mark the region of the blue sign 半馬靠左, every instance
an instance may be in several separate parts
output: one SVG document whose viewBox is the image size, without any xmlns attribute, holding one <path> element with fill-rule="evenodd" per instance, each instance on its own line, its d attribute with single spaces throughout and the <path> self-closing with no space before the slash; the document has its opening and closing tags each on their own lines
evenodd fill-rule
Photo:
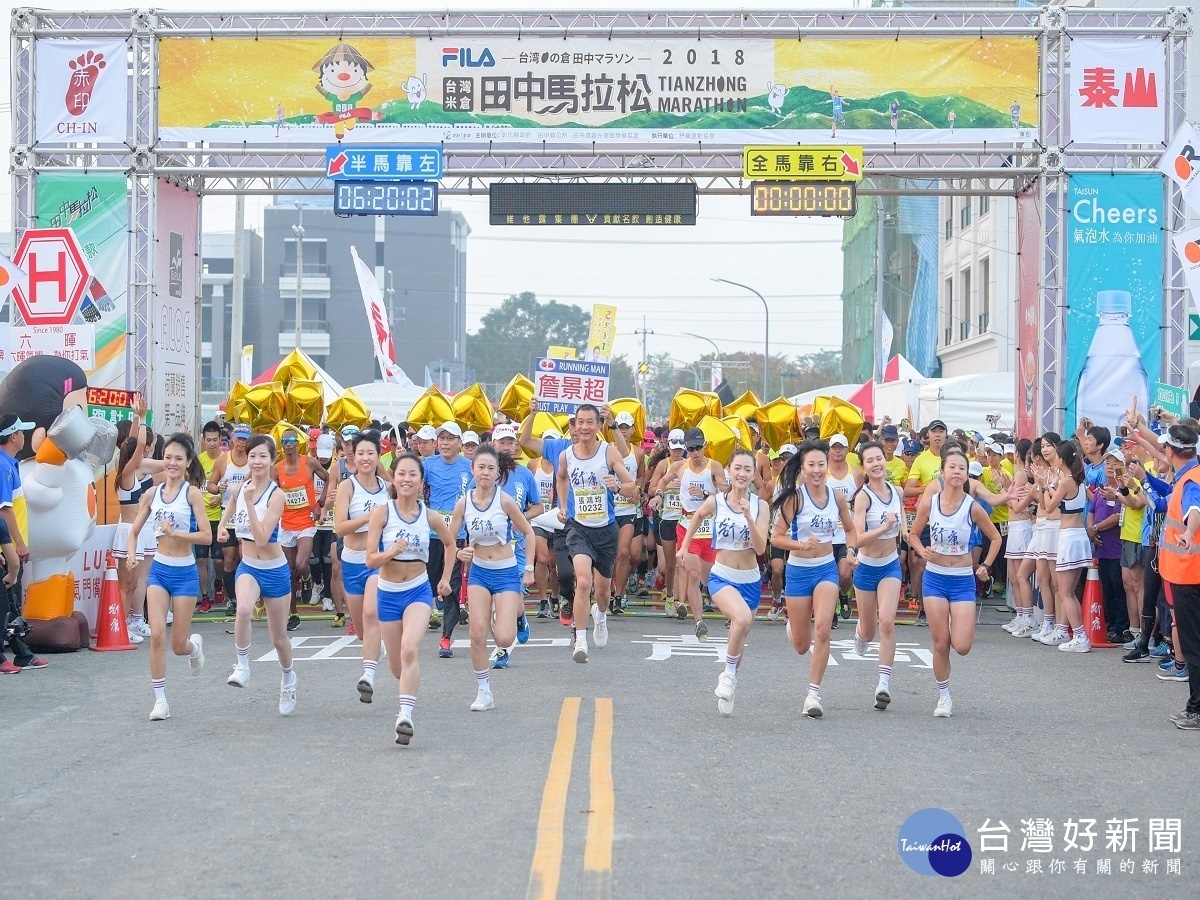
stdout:
<svg viewBox="0 0 1200 900">
<path fill-rule="evenodd" d="M 607 402 L 610 367 L 608 363 L 590 361 L 547 358 L 539 358 L 536 362 L 534 377 L 535 397 L 541 409 L 551 413 L 574 413 L 580 405 L 587 403 L 598 407 Z"/>
<path fill-rule="evenodd" d="M 438 180 L 442 177 L 444 160 L 442 148 L 435 145 L 419 146 L 381 145 L 356 147 L 338 146 L 327 147 L 326 160 L 326 177 L 341 179 L 401 180 Z"/>
</svg>

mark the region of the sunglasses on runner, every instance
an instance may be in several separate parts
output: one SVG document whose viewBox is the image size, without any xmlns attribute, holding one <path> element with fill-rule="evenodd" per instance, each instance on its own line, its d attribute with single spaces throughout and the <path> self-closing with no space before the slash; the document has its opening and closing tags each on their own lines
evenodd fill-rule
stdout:
<svg viewBox="0 0 1200 900">
<path fill-rule="evenodd" d="M 689 444 L 684 446 L 687 452 L 696 452 L 703 451 L 706 445 L 704 444 Z"/>
</svg>

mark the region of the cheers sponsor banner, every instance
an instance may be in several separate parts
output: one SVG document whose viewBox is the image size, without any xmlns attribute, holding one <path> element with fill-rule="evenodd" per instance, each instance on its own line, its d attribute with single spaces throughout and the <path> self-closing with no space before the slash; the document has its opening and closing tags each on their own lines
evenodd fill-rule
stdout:
<svg viewBox="0 0 1200 900">
<path fill-rule="evenodd" d="M 152 319 L 153 342 L 149 406 L 157 412 L 160 429 L 168 434 L 186 429 L 195 435 L 199 431 L 195 418 L 199 403 L 197 327 L 197 243 L 200 209 L 200 196 L 159 179 L 156 224 L 158 238 L 155 249 L 155 286 Z"/>
<path fill-rule="evenodd" d="M 1125 144 L 1161 144 L 1165 132 L 1166 53 L 1163 41 L 1113 38 L 1073 38 L 1070 47 L 1070 137 L 1074 143 Z"/>
<path fill-rule="evenodd" d="M 1200 226 L 1194 226 L 1177 233 L 1171 237 L 1174 249 L 1184 273 L 1186 283 L 1191 294 L 1194 308 L 1200 313 Z"/>
<path fill-rule="evenodd" d="M 111 173 L 54 172 L 37 174 L 35 198 L 37 226 L 45 228 L 70 227 L 76 235 L 91 274 L 76 322 L 90 321 L 95 327 L 95 352 L 93 366 L 82 366 L 87 372 L 89 385 L 100 387 L 125 387 L 126 312 L 130 257 L 129 252 L 127 183 L 124 175 Z"/>
<path fill-rule="evenodd" d="M 129 120 L 127 43 L 123 39 L 87 40 L 38 38 L 35 50 L 35 128 L 39 144 L 64 144 L 69 142 L 126 143 Z"/>
<path fill-rule="evenodd" d="M 24 360 L 41 355 L 53 355 L 73 361 L 86 371 L 94 368 L 95 354 L 95 327 L 89 324 L 69 325 L 16 325 L 0 324 L 0 371 L 6 372 Z"/>
<path fill-rule="evenodd" d="M 159 134 L 162 141 L 305 143 L 345 138 L 349 141 L 613 141 L 664 142 L 684 139 L 731 144 L 893 141 L 907 143 L 1033 140 L 1037 135 L 1038 50 L 1036 38 L 835 38 L 792 39 L 682 36 L 668 38 L 544 37 L 503 38 L 456 35 L 339 40 L 327 38 L 167 38 L 159 41 Z"/>
<path fill-rule="evenodd" d="M 574 413 L 581 404 L 589 403 L 598 407 L 607 402 L 610 368 L 609 363 L 543 358 L 537 360 L 534 377 L 535 395 L 541 409 L 553 414 Z"/>
<path fill-rule="evenodd" d="M 1136 394 L 1138 410 L 1146 410 L 1151 384 L 1160 378 L 1162 341 L 1164 252 L 1162 241 L 1164 182 L 1159 174 L 1075 174 L 1069 176 L 1066 323 L 1065 431 L 1070 432 L 1082 416 L 1115 432 Z"/>
</svg>

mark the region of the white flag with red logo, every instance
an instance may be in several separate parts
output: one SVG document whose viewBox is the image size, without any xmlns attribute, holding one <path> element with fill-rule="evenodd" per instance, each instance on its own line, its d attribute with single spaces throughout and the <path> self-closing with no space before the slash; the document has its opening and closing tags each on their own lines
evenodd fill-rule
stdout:
<svg viewBox="0 0 1200 900">
<path fill-rule="evenodd" d="M 1200 226 L 1194 226 L 1178 232 L 1172 236 L 1173 245 L 1183 271 L 1186 283 L 1191 294 L 1194 307 L 1200 313 Z"/>
<path fill-rule="evenodd" d="M 2 310 L 9 295 L 15 287 L 19 286 L 28 291 L 28 277 L 26 273 L 5 255 L 0 254 L 0 310 Z"/>
<path fill-rule="evenodd" d="M 401 368 L 396 364 L 394 348 L 381 291 L 372 271 L 360 259 L 355 249 L 352 245 L 350 250 L 364 301 L 368 323 L 370 327 L 375 354 L 385 381 L 404 386 L 415 386 Z"/>
<path fill-rule="evenodd" d="M 1071 142 L 1078 144 L 1160 144 L 1165 138 L 1167 88 L 1165 44 L 1160 40 L 1090 37 L 1071 39 L 1069 109 Z"/>
<path fill-rule="evenodd" d="M 1179 187 L 1188 206 L 1196 213 L 1200 213 L 1200 137 L 1192 124 L 1186 121 L 1180 127 L 1161 158 L 1157 168 Z"/>
</svg>

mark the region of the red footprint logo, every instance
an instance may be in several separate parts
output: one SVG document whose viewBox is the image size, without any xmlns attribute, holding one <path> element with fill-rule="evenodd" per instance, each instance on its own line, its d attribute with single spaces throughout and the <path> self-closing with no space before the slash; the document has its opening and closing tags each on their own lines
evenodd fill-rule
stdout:
<svg viewBox="0 0 1200 900">
<path fill-rule="evenodd" d="M 68 63 L 72 73 L 65 100 L 66 111 L 73 116 L 80 116 L 86 112 L 100 71 L 106 64 L 103 54 L 89 51 Z"/>
</svg>

